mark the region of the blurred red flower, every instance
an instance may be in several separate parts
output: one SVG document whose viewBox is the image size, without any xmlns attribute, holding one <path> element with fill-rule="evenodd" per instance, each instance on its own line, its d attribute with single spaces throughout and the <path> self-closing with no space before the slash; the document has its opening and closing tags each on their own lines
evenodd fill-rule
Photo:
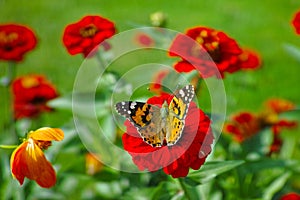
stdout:
<svg viewBox="0 0 300 200">
<path fill-rule="evenodd" d="M 150 85 L 150 90 L 151 92 L 155 92 L 157 94 L 161 94 L 165 93 L 163 89 L 163 79 L 170 73 L 169 70 L 162 70 L 158 72 L 159 73 L 154 74 L 153 81 Z"/>
<path fill-rule="evenodd" d="M 203 27 L 195 27 L 187 31 L 185 35 L 178 35 L 169 48 L 169 56 L 179 56 L 182 60 L 176 63 L 173 67 L 179 72 L 189 72 L 195 69 L 199 70 L 201 76 L 204 78 L 215 76 L 219 78 L 224 78 L 224 72 L 234 72 L 240 69 L 252 68 L 253 69 L 258 67 L 259 63 L 259 57 L 254 53 L 242 50 L 234 39 L 230 38 L 223 32 L 215 30 L 211 28 Z"/>
<path fill-rule="evenodd" d="M 109 48 L 108 44 L 102 42 L 107 39 L 114 35 L 116 31 L 114 23 L 105 18 L 98 16 L 85 16 L 79 21 L 75 23 L 68 25 L 65 29 L 63 36 L 63 42 L 69 53 L 72 55 L 83 53 L 84 57 L 92 56 L 97 50 L 98 45 L 101 43 L 103 44 L 105 49 Z M 89 54 L 92 52 L 91 56 Z"/>
<path fill-rule="evenodd" d="M 55 185 L 56 181 L 56 175 L 54 170 L 50 162 L 46 159 L 42 150 L 46 150 L 51 144 L 52 140 L 59 141 L 63 140 L 64 134 L 61 129 L 44 127 L 37 130 L 29 132 L 28 136 L 14 151 L 11 156 L 10 164 L 11 166 L 11 172 L 14 178 L 16 178 L 22 186 L 25 177 L 32 180 L 36 181 L 40 186 L 45 188 L 49 188 Z"/>
<path fill-rule="evenodd" d="M 55 88 L 44 76 L 40 75 L 29 75 L 23 76 L 18 78 L 13 81 L 12 86 L 12 91 L 14 99 L 14 115 L 15 119 L 28 118 L 37 117 L 40 113 L 49 111 L 53 110 L 45 103 L 50 100 L 56 98 L 58 94 Z"/>
<path fill-rule="evenodd" d="M 253 70 L 259 68 L 261 65 L 261 60 L 259 55 L 253 51 L 247 50 L 244 49 L 242 53 L 238 56 L 238 60 L 236 64 L 230 67 L 227 71 L 230 73 L 237 72 L 235 71 L 242 70 Z"/>
<path fill-rule="evenodd" d="M 141 171 L 147 169 L 150 171 L 156 171 L 162 168 L 165 173 L 175 178 L 188 176 L 189 168 L 196 170 L 204 163 L 207 156 L 211 151 L 211 145 L 214 139 L 210 125 L 210 119 L 199 109 L 197 107 L 195 103 L 191 102 L 185 121 L 185 126 L 181 137 L 175 145 L 171 146 L 153 147 L 144 142 L 137 131 L 137 130 L 128 120 L 124 123 L 127 128 L 127 132 L 123 134 L 122 138 L 124 149 L 131 155 L 134 162 Z M 169 103 L 173 96 L 166 94 L 159 96 L 150 98 L 147 103 L 161 106 L 166 99 Z"/>
<path fill-rule="evenodd" d="M 232 117 L 230 122 L 226 124 L 225 125 L 224 131 L 228 133 L 233 134 L 235 140 L 239 142 L 242 142 L 247 139 L 259 132 L 261 129 L 259 121 L 256 115 L 253 114 L 249 112 L 242 112 L 232 116 Z"/>
<path fill-rule="evenodd" d="M 296 12 L 298 13 L 295 13 L 293 20 L 292 18 L 292 23 L 294 27 L 297 34 L 300 34 L 300 11 Z"/>
<path fill-rule="evenodd" d="M 0 59 L 5 60 L 17 61 L 21 61 L 23 58 L 24 54 L 31 50 L 36 46 L 37 40 L 35 35 L 31 29 L 25 26 L 16 24 L 3 24 L 5 25 L 0 25 Z"/>
<path fill-rule="evenodd" d="M 297 127 L 298 123 L 296 121 L 279 118 L 280 113 L 289 111 L 294 109 L 296 107 L 293 103 L 283 99 L 270 99 L 265 102 L 265 107 L 263 111 L 257 114 L 246 112 L 239 113 L 233 116 L 230 121 L 225 124 L 224 131 L 225 132 L 233 135 L 234 139 L 238 142 L 242 142 L 263 130 L 265 128 L 271 128 L 273 135 L 273 142 L 270 147 L 270 154 L 274 153 L 279 151 L 281 147 L 283 142 L 280 134 L 282 131 L 282 129 L 289 129 Z"/>
<path fill-rule="evenodd" d="M 281 200 L 300 200 L 300 195 L 296 193 L 289 193 L 287 194 L 286 194 L 279 199 Z"/>
<path fill-rule="evenodd" d="M 149 35 L 145 33 L 141 33 L 143 32 L 136 34 L 134 40 L 137 44 L 143 47 L 153 47 L 155 44 L 155 42 L 153 38 Z"/>
</svg>

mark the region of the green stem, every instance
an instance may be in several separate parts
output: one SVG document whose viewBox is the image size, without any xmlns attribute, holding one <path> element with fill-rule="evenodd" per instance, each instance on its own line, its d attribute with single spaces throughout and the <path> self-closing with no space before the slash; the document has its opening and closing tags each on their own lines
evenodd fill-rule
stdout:
<svg viewBox="0 0 300 200">
<path fill-rule="evenodd" d="M 0 148 L 3 149 L 14 149 L 18 147 L 18 145 L 0 145 Z"/>
<path fill-rule="evenodd" d="M 191 200 L 197 199 L 198 197 L 197 190 L 196 192 L 195 188 L 188 188 L 188 186 L 184 183 L 184 179 L 182 178 L 178 178 L 179 183 L 183 191 L 184 191 L 184 196 L 185 194 L 186 199 Z"/>
<path fill-rule="evenodd" d="M 101 71 L 104 70 L 105 72 L 105 67 L 106 65 L 104 60 L 102 56 L 101 57 L 99 50 L 96 54 L 96 57 L 99 63 L 99 67 Z"/>
</svg>

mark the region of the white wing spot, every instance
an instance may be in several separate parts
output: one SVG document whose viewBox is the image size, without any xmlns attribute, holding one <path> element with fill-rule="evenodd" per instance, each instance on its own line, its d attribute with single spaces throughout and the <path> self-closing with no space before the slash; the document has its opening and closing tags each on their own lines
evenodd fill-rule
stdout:
<svg viewBox="0 0 300 200">
<path fill-rule="evenodd" d="M 179 93 L 181 96 L 182 97 L 186 96 L 185 95 L 184 91 L 182 90 L 180 90 Z"/>
<path fill-rule="evenodd" d="M 131 114 L 131 111 L 129 110 L 126 112 L 129 114 Z M 126 111 L 125 109 L 124 111 Z"/>
<path fill-rule="evenodd" d="M 131 109 L 135 109 L 135 105 L 138 104 L 136 102 L 132 102 L 130 106 Z"/>
</svg>

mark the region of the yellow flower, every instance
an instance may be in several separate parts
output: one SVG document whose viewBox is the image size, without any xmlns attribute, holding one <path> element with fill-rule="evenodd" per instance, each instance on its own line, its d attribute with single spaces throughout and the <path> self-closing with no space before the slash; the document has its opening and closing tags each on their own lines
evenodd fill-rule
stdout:
<svg viewBox="0 0 300 200">
<path fill-rule="evenodd" d="M 103 167 L 103 165 L 99 160 L 97 155 L 92 153 L 88 153 L 85 155 L 86 163 L 86 170 L 87 174 L 92 175 L 96 174 L 97 172 L 101 171 L 101 170 Z"/>
<path fill-rule="evenodd" d="M 29 132 L 27 139 L 24 140 L 22 144 L 17 147 L 12 154 L 10 162 L 11 170 L 13 177 L 17 179 L 22 186 L 25 177 L 32 180 L 36 181 L 40 186 L 45 188 L 49 188 L 55 185 L 56 181 L 56 174 L 50 162 L 46 159 L 42 150 L 46 149 L 51 145 L 51 140 L 60 141 L 64 138 L 64 134 L 61 129 L 44 127 L 37 130 Z"/>
</svg>

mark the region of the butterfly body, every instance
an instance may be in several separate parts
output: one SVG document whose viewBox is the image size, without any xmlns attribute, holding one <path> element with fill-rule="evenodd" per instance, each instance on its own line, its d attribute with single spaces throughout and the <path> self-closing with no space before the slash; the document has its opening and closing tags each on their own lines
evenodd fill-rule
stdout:
<svg viewBox="0 0 300 200">
<path fill-rule="evenodd" d="M 188 110 L 189 105 L 192 100 L 194 96 L 194 89 L 192 85 L 188 85 L 176 92 L 169 105 L 166 100 L 162 105 L 162 107 L 157 106 L 146 103 L 133 101 L 126 101 L 120 102 L 116 104 L 116 109 L 119 114 L 125 116 L 137 129 L 144 141 L 150 145 L 154 147 L 160 147 L 166 144 L 166 145 L 171 146 L 175 144 L 180 138 L 184 127 L 186 114 Z"/>
</svg>

